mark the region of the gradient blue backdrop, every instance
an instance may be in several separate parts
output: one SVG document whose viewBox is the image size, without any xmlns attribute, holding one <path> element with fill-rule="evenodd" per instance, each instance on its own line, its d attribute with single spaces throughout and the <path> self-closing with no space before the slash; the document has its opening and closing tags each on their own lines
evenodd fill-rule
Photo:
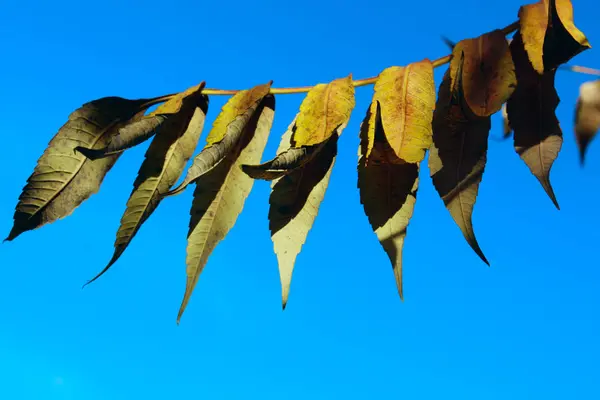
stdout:
<svg viewBox="0 0 600 400">
<path fill-rule="evenodd" d="M 287 311 L 281 312 L 278 273 L 267 224 L 269 184 L 257 182 L 235 227 L 212 255 L 180 326 L 174 324 L 185 283 L 185 246 L 191 190 L 163 203 L 141 230 L 123 257 L 101 280 L 81 291 L 81 285 L 97 273 L 110 257 L 115 233 L 147 143 L 126 153 L 107 177 L 100 191 L 69 217 L 0 246 L 0 399 L 8 399 L 350 399 L 600 399 L 600 275 L 598 259 L 600 143 L 593 143 L 586 168 L 580 170 L 573 135 L 573 112 L 579 85 L 591 77 L 560 71 L 556 82 L 562 101 L 557 112 L 567 139 L 551 176 L 563 211 L 558 212 L 513 150 L 511 142 L 491 142 L 488 163 L 474 215 L 475 232 L 493 267 L 487 268 L 468 247 L 433 188 L 425 167 L 414 216 L 405 246 L 405 302 L 399 301 L 389 263 L 364 215 L 356 191 L 357 131 L 373 92 L 371 87 L 357 89 L 357 107 L 340 143 L 340 152 L 320 214 L 298 260 Z M 514 22 L 521 1 L 277 1 L 3 1 L 0 10 L 2 131 L 0 232 L 8 234 L 17 198 L 39 155 L 70 112 L 89 100 L 109 95 L 138 98 L 180 91 L 205 79 L 210 87 L 245 88 L 273 79 L 275 87 L 322 83 L 352 73 L 357 78 L 371 76 L 388 67 L 448 53 L 440 34 L 458 41 Z M 271 157 L 303 96 L 278 96 L 275 122 L 264 159 Z M 600 46 L 597 0 L 574 0 L 576 22 L 593 44 Z M 600 52 L 593 48 L 572 62 L 600 68 Z M 209 124 L 226 98 L 211 99 Z M 501 120 L 495 115 L 491 137 L 501 136 Z M 437 69 L 437 84 L 444 70 Z"/>
</svg>

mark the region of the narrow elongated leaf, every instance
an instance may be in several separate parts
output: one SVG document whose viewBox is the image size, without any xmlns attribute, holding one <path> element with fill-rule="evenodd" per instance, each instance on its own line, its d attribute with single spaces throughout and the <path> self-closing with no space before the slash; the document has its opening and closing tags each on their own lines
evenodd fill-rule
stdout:
<svg viewBox="0 0 600 400">
<path fill-rule="evenodd" d="M 187 254 L 186 262 L 187 266 L 187 280 L 185 293 L 177 319 L 178 323 L 188 303 L 202 271 L 210 255 L 217 245 L 227 234 L 234 225 L 243 208 L 245 201 L 251 190 L 254 181 L 243 173 L 240 167 L 241 163 L 256 163 L 261 159 L 272 123 L 275 109 L 275 101 L 273 95 L 267 95 L 261 102 L 256 112 L 246 126 L 241 140 L 233 151 L 229 152 L 225 159 L 209 172 L 201 176 L 196 182 L 193 202 L 190 213 L 191 217 L 188 235 Z"/>
<path fill-rule="evenodd" d="M 150 144 L 136 179 L 116 236 L 114 253 L 108 264 L 98 275 L 88 282 L 88 284 L 99 278 L 115 263 L 125 250 L 142 225 L 151 215 L 161 202 L 162 196 L 179 178 L 195 149 L 203 128 L 205 117 L 208 107 L 208 99 L 205 95 L 202 99 L 195 99 L 192 104 L 198 107 L 189 107 L 187 103 L 181 107 L 178 114 L 174 114 L 165 122 L 160 131 Z"/>
<path fill-rule="evenodd" d="M 577 142 L 579 148 L 581 165 L 583 165 L 585 158 L 586 151 L 590 143 L 597 133 L 600 128 L 600 79 L 592 82 L 587 82 L 581 85 L 576 107 L 575 118 L 575 130 Z"/>
<path fill-rule="evenodd" d="M 579 53 L 591 47 L 585 35 L 574 25 L 572 4 L 570 0 L 541 0 L 536 3 L 523 6 L 519 9 L 520 32 L 526 53 L 534 70 L 539 74 L 552 70 L 566 62 Z"/>
<path fill-rule="evenodd" d="M 507 139 L 511 136 L 512 132 L 512 128 L 509 121 L 508 116 L 506 105 L 507 104 L 503 104 L 502 109 L 502 114 L 501 112 L 503 124 L 503 139 Z"/>
<path fill-rule="evenodd" d="M 368 133 L 368 147 L 365 155 L 368 159 L 375 141 L 375 126 L 374 119 L 381 118 L 383 133 L 397 157 L 409 163 L 418 163 L 422 161 L 426 151 L 431 146 L 432 136 L 431 124 L 435 105 L 435 89 L 433 75 L 433 66 L 429 59 L 411 64 L 405 67 L 391 67 L 383 71 L 379 76 L 375 85 L 373 98 L 370 108 L 370 115 L 373 120 L 368 125 L 370 129 Z"/>
<path fill-rule="evenodd" d="M 562 132 L 555 111 L 559 103 L 559 98 L 554 86 L 556 70 L 545 72 L 541 76 L 534 70 L 527 58 L 520 35 L 517 33 L 511 44 L 511 48 L 517 69 L 518 85 L 516 91 L 507 103 L 507 111 L 511 127 L 514 131 L 514 145 L 516 151 L 529 168 L 533 175 L 537 178 L 558 210 L 559 206 L 550 181 L 550 172 L 562 146 Z"/>
<path fill-rule="evenodd" d="M 188 185 L 213 169 L 227 157 L 238 145 L 244 134 L 246 127 L 256 113 L 261 102 L 269 93 L 271 82 L 267 84 L 260 85 L 248 90 L 238 92 L 228 101 L 215 121 L 207 139 L 207 144 L 200 154 L 196 156 L 182 183 L 165 195 L 173 195 L 182 192 Z"/>
<path fill-rule="evenodd" d="M 354 87 L 352 83 L 352 75 L 347 77 L 335 80 L 328 84 L 318 84 L 310 90 L 300 106 L 300 112 L 297 117 L 296 124 L 296 128 L 293 136 L 294 148 L 298 148 L 304 146 L 313 146 L 324 142 L 335 132 L 337 128 L 347 123 L 355 104 L 354 91 Z"/>
<path fill-rule="evenodd" d="M 103 160 L 91 161 L 81 154 L 74 151 L 75 147 L 82 145 L 93 149 L 105 147 L 119 128 L 131 120 L 140 119 L 147 108 L 165 99 L 161 98 L 132 100 L 116 97 L 105 97 L 85 104 L 70 115 L 68 120 L 58 131 L 39 160 L 20 196 L 14 216 L 14 225 L 6 240 L 12 240 L 25 231 L 31 230 L 69 215 L 85 200 L 98 191 L 103 178 L 117 160 L 117 154 Z"/>
<path fill-rule="evenodd" d="M 287 303 L 293 271 L 296 259 L 316 218 L 321 203 L 324 197 L 334 163 L 337 152 L 337 143 L 339 135 L 335 133 L 328 138 L 322 150 L 301 168 L 294 169 L 286 175 L 272 182 L 272 189 L 269 202 L 269 226 L 276 256 L 278 260 L 282 291 L 282 303 L 284 310 Z M 283 137 L 278 150 L 279 155 L 294 141 L 289 129 Z"/>
<path fill-rule="evenodd" d="M 455 46 L 450 67 L 452 80 L 457 75 L 458 63 L 462 62 L 462 91 L 466 104 L 475 116 L 486 117 L 500 111 L 502 104 L 506 102 L 513 92 L 516 85 L 515 69 L 508 43 L 503 32 L 498 29 L 473 39 L 462 40 Z M 465 58 L 461 62 L 461 55 Z"/>
<path fill-rule="evenodd" d="M 91 149 L 83 147 L 77 147 L 76 150 L 82 153 L 88 158 L 93 160 L 115 154 L 140 144 L 155 135 L 170 116 L 174 115 L 171 111 L 175 109 L 180 110 L 185 106 L 189 109 L 183 113 L 190 114 L 197 103 L 205 101 L 201 92 L 205 85 L 203 81 L 202 83 L 172 97 L 168 101 L 161 105 L 152 113 L 138 121 L 128 124 L 121 128 L 106 147 L 99 149 Z M 162 110 L 162 112 L 156 112 Z"/>
<path fill-rule="evenodd" d="M 373 118 L 370 109 L 361 127 L 361 140 L 358 169 L 358 184 L 361 202 L 374 232 L 391 261 L 399 294 L 403 299 L 402 268 L 402 253 L 408 225 L 415 205 L 418 180 L 419 164 L 406 162 L 397 157 L 384 135 L 381 118 Z M 372 149 L 371 158 L 367 164 L 366 152 L 368 148 Z M 370 131 L 374 132 L 372 137 Z"/>
<path fill-rule="evenodd" d="M 476 239 L 472 224 L 472 214 L 478 191 L 486 163 L 487 143 L 489 132 L 491 126 L 490 117 L 478 117 L 471 115 L 465 109 L 464 100 L 460 92 L 460 66 L 458 74 L 457 90 L 452 90 L 450 77 L 447 71 L 440 88 L 433 119 L 433 144 L 429 157 L 429 168 L 435 187 L 454 220 L 461 230 L 468 243 L 484 262 L 489 265 Z"/>
</svg>

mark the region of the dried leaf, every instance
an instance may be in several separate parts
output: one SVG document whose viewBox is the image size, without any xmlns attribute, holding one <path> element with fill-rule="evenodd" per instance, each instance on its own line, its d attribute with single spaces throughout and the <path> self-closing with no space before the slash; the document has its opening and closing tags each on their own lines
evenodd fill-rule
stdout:
<svg viewBox="0 0 600 400">
<path fill-rule="evenodd" d="M 290 173 L 297 169 L 302 167 L 311 160 L 323 149 L 327 142 L 312 146 L 297 148 L 291 147 L 291 140 L 286 140 L 290 143 L 290 147 L 281 151 L 274 159 L 265 163 L 257 165 L 242 165 L 241 168 L 246 174 L 254 179 L 261 179 L 271 181 L 280 178 L 285 175 Z M 283 137 L 292 138 L 296 127 L 296 116 L 285 133 Z"/>
<path fill-rule="evenodd" d="M 464 58 L 462 74 L 462 90 L 466 104 L 475 116 L 486 117 L 500 111 L 502 104 L 506 102 L 513 92 L 516 85 L 515 67 L 511 55 L 508 43 L 503 32 L 499 29 L 472 39 L 461 40 L 455 47 L 450 67 L 452 81 L 457 73 L 458 65 L 461 61 L 461 54 Z"/>
<path fill-rule="evenodd" d="M 570 0 L 541 0 L 536 3 L 523 6 L 519 9 L 520 31 L 526 52 L 534 70 L 539 74 L 552 70 L 566 62 L 579 53 L 591 47 L 585 35 L 574 25 L 573 16 L 573 7 Z"/>
<path fill-rule="evenodd" d="M 433 120 L 433 144 L 429 157 L 429 168 L 435 187 L 454 220 L 461 230 L 468 243 L 484 262 L 489 265 L 476 239 L 472 224 L 472 214 L 478 191 L 486 163 L 487 143 L 489 132 L 491 126 L 490 117 L 478 117 L 471 115 L 464 108 L 462 95 L 459 91 L 452 91 L 450 78 L 447 72 L 440 87 Z M 460 64 L 458 72 L 458 88 L 460 88 Z"/>
<path fill-rule="evenodd" d="M 172 113 L 162 114 L 155 111 L 142 119 L 126 125 L 119 130 L 117 135 L 114 136 L 106 147 L 99 149 L 91 149 L 77 146 L 75 150 L 83 154 L 88 158 L 93 160 L 115 154 L 140 144 L 154 135 L 159 131 L 166 120 L 176 114 Z M 169 110 L 187 108 L 183 113 L 189 115 L 200 104 L 204 103 L 206 99 L 201 92 L 205 85 L 203 81 L 202 83 L 174 96 L 156 109 Z"/>
<path fill-rule="evenodd" d="M 203 128 L 208 105 L 208 97 L 204 97 L 194 101 L 198 107 L 190 108 L 185 104 L 180 108 L 179 113 L 171 115 L 162 126 L 160 131 L 152 141 L 146 153 L 144 161 L 141 166 L 136 179 L 116 236 L 114 254 L 105 268 L 95 277 L 86 284 L 93 282 L 106 272 L 118 259 L 123 253 L 144 222 L 149 218 L 161 202 L 163 194 L 178 180 L 195 149 Z"/>
<path fill-rule="evenodd" d="M 310 90 L 300 107 L 300 112 L 297 117 L 296 128 L 293 138 L 294 148 L 317 145 L 324 142 L 335 132 L 338 127 L 347 124 L 355 104 L 354 91 L 354 87 L 352 83 L 352 75 L 347 77 L 335 80 L 328 84 L 318 84 Z"/>
<path fill-rule="evenodd" d="M 503 130 L 503 139 L 507 139 L 511 136 L 512 132 L 512 128 L 509 121 L 508 116 L 506 105 L 507 104 L 503 104 L 502 109 Z"/>
<path fill-rule="evenodd" d="M 284 310 L 287 302 L 295 261 L 305 241 L 309 231 L 313 225 L 321 203 L 324 197 L 337 152 L 337 142 L 340 134 L 334 133 L 325 143 L 321 151 L 301 168 L 294 169 L 286 175 L 272 182 L 272 191 L 270 196 L 269 225 L 276 255 L 278 260 L 282 290 L 282 303 Z M 285 152 L 287 147 L 291 146 L 293 139 L 292 133 L 289 129 L 283 137 L 278 150 L 278 154 Z M 339 130 L 343 129 L 344 125 Z"/>
<path fill-rule="evenodd" d="M 382 121 L 383 132 L 395 154 L 403 160 L 409 163 L 418 163 L 422 161 L 426 151 L 431 145 L 432 130 L 431 126 L 435 104 L 435 89 L 433 75 L 433 66 L 429 59 L 411 64 L 405 67 L 391 67 L 383 71 L 379 76 L 374 89 L 374 94 L 370 109 L 370 115 L 373 120 L 367 125 L 370 127 L 368 145 L 374 145 L 375 126 L 374 119 L 380 117 Z M 368 147 L 366 154 L 367 160 L 371 153 L 372 147 Z"/>
<path fill-rule="evenodd" d="M 575 130 L 577 142 L 579 148 L 581 165 L 583 165 L 585 158 L 586 151 L 590 143 L 597 133 L 600 128 L 600 79 L 592 82 L 587 82 L 581 85 L 576 107 L 575 118 Z"/>
<path fill-rule="evenodd" d="M 402 276 L 402 251 L 408 225 L 413 213 L 418 185 L 419 164 L 407 163 L 396 157 L 384 135 L 381 118 L 374 117 L 369 110 L 361 128 L 361 137 L 360 156 L 358 168 L 358 187 L 360 191 L 360 198 L 369 221 L 381 244 L 391 261 L 399 294 L 403 299 Z M 377 159 L 372 159 L 367 163 L 366 151 L 370 148 L 377 155 Z"/>
<path fill-rule="evenodd" d="M 260 161 L 273 120 L 275 105 L 275 101 L 273 95 L 269 95 L 264 98 L 250 122 L 246 125 L 242 139 L 234 150 L 228 154 L 226 158 L 208 173 L 202 176 L 197 180 L 192 207 L 190 212 L 191 216 L 188 238 L 187 253 L 187 277 L 186 290 L 178 316 L 178 323 L 189 301 L 195 286 L 204 267 L 210 255 L 217 245 L 226 235 L 234 225 L 243 208 L 245 200 L 250 192 L 254 181 L 243 173 L 239 166 L 243 163 L 255 163 Z"/>
<path fill-rule="evenodd" d="M 528 61 L 520 35 L 517 33 L 511 44 L 511 48 L 517 69 L 518 86 L 515 92 L 507 104 L 507 111 L 510 123 L 514 131 L 514 145 L 517 152 L 540 183 L 558 210 L 560 208 L 550 182 L 550 172 L 553 164 L 562 146 L 562 132 L 555 111 L 559 103 L 559 98 L 554 86 L 556 70 L 548 71 L 541 75 L 536 72 Z"/>
<path fill-rule="evenodd" d="M 14 225 L 6 240 L 12 240 L 25 231 L 31 230 L 69 215 L 85 200 L 97 192 L 104 177 L 117 160 L 118 155 L 95 161 L 88 160 L 85 156 L 74 151 L 75 147 L 82 145 L 95 149 L 105 147 L 119 128 L 131 120 L 140 119 L 147 108 L 165 99 L 161 98 L 132 100 L 117 97 L 105 97 L 85 104 L 70 115 L 68 122 L 63 125 L 51 141 L 41 157 L 20 196 L 14 216 Z"/>
<path fill-rule="evenodd" d="M 231 151 L 237 147 L 244 134 L 244 130 L 257 111 L 260 103 L 269 93 L 271 83 L 260 85 L 248 90 L 240 91 L 228 101 L 215 121 L 207 139 L 207 145 L 195 158 L 182 183 L 165 195 L 173 195 L 183 192 L 188 185 L 213 169 L 227 157 Z"/>
</svg>

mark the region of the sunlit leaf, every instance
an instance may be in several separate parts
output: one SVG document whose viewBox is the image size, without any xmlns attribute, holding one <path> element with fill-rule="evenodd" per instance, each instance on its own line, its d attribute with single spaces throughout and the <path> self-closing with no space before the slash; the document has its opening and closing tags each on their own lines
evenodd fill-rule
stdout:
<svg viewBox="0 0 600 400">
<path fill-rule="evenodd" d="M 273 95 L 266 95 L 249 122 L 245 127 L 241 139 L 233 150 L 229 152 L 225 159 L 214 168 L 195 181 L 196 185 L 193 202 L 190 213 L 191 217 L 188 235 L 187 254 L 186 262 L 187 266 L 187 280 L 185 294 L 179 312 L 177 320 L 178 323 L 188 303 L 202 271 L 210 255 L 217 245 L 227 234 L 234 225 L 243 208 L 245 201 L 251 190 L 254 180 L 242 172 L 240 167 L 241 163 L 255 163 L 260 161 L 271 127 L 274 115 L 275 101 Z"/>
</svg>

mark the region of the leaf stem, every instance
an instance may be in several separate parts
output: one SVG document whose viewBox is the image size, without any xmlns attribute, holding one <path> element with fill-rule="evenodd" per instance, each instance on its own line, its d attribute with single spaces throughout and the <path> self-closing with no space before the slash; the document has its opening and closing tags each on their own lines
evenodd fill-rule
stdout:
<svg viewBox="0 0 600 400">
<path fill-rule="evenodd" d="M 559 69 L 585 74 L 591 75 L 600 76 L 600 70 L 587 67 L 580 66 L 574 65 L 560 65 Z"/>
</svg>

